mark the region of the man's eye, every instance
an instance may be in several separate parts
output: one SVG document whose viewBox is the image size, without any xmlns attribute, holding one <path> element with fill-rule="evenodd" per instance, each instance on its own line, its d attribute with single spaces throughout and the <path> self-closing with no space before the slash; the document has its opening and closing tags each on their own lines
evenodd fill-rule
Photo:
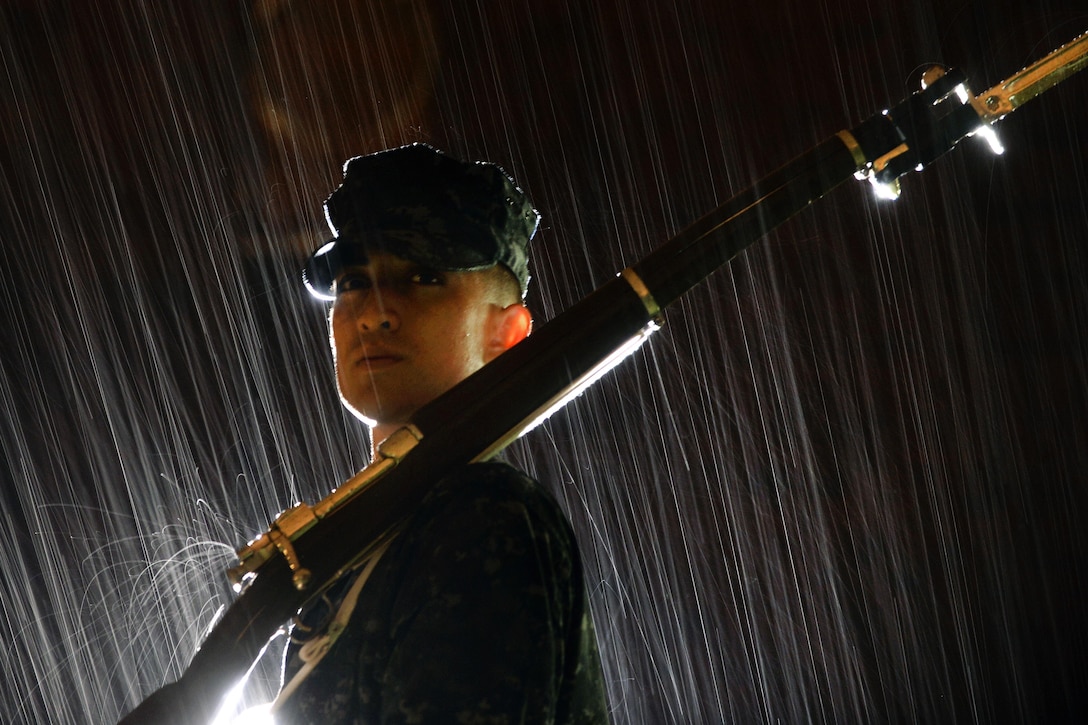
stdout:
<svg viewBox="0 0 1088 725">
<path fill-rule="evenodd" d="M 340 277 L 336 283 L 336 293 L 338 294 L 351 291 L 366 290 L 371 288 L 371 282 L 368 276 L 362 274 L 348 273 Z"/>
</svg>

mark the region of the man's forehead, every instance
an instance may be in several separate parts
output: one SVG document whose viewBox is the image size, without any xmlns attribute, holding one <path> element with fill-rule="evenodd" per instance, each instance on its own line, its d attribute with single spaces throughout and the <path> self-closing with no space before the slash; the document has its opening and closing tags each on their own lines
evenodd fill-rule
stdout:
<svg viewBox="0 0 1088 725">
<path fill-rule="evenodd" d="M 362 272 L 373 273 L 423 270 L 448 274 L 461 274 L 466 273 L 459 270 L 444 270 L 429 264 L 397 255 L 387 251 L 372 251 L 368 250 L 344 265 L 338 273 L 337 278 L 349 272 Z"/>
<path fill-rule="evenodd" d="M 393 281 L 406 280 L 418 274 L 436 275 L 446 283 L 460 285 L 473 283 L 476 278 L 486 285 L 487 275 L 495 270 L 495 266 L 477 270 L 444 270 L 419 262 L 385 252 L 379 252 L 369 256 L 364 260 L 356 261 L 346 265 L 339 270 L 333 282 L 333 292 L 340 286 L 342 280 L 350 276 L 363 276 L 380 285 L 385 280 Z"/>
<path fill-rule="evenodd" d="M 386 251 L 368 249 L 359 251 L 349 262 L 344 265 L 344 270 L 389 267 L 421 266 L 418 262 Z"/>
</svg>

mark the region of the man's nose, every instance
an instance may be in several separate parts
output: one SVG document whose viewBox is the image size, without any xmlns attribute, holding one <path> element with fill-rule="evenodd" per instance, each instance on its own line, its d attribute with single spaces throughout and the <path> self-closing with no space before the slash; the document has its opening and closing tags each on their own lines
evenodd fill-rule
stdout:
<svg viewBox="0 0 1088 725">
<path fill-rule="evenodd" d="M 394 331 L 399 328 L 400 317 L 396 310 L 395 301 L 388 295 L 383 294 L 380 288 L 375 287 L 368 292 L 358 311 L 357 324 L 361 331 L 367 331 L 371 332 L 379 330 Z"/>
</svg>

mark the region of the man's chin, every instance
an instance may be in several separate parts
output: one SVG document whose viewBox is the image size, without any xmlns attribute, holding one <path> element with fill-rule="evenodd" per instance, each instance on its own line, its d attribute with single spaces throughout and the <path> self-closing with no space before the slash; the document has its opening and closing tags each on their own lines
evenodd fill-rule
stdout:
<svg viewBox="0 0 1088 725">
<path fill-rule="evenodd" d="M 368 427 L 373 428 L 378 425 L 378 421 L 374 418 L 367 415 L 346 402 L 344 402 L 345 408 Z"/>
<path fill-rule="evenodd" d="M 373 428 L 377 425 L 380 418 L 373 405 L 365 405 L 359 404 L 359 401 L 353 401 L 351 396 L 345 394 L 342 388 L 338 391 L 342 405 L 351 413 L 369 427 Z"/>
<path fill-rule="evenodd" d="M 396 414 L 374 405 L 359 405 L 352 402 L 341 394 L 341 401 L 345 408 L 366 425 L 372 429 L 381 428 L 386 430 L 395 429 L 405 425 L 410 417 L 410 413 Z"/>
</svg>

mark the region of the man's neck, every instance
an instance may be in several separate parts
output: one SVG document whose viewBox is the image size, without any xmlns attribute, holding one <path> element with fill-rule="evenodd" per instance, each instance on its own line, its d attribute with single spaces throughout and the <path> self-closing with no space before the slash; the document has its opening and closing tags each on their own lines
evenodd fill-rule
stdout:
<svg viewBox="0 0 1088 725">
<path fill-rule="evenodd" d="M 371 461 L 375 460 L 377 456 L 379 446 L 391 435 L 397 430 L 403 426 L 403 424 L 385 423 L 380 423 L 371 428 Z"/>
</svg>

